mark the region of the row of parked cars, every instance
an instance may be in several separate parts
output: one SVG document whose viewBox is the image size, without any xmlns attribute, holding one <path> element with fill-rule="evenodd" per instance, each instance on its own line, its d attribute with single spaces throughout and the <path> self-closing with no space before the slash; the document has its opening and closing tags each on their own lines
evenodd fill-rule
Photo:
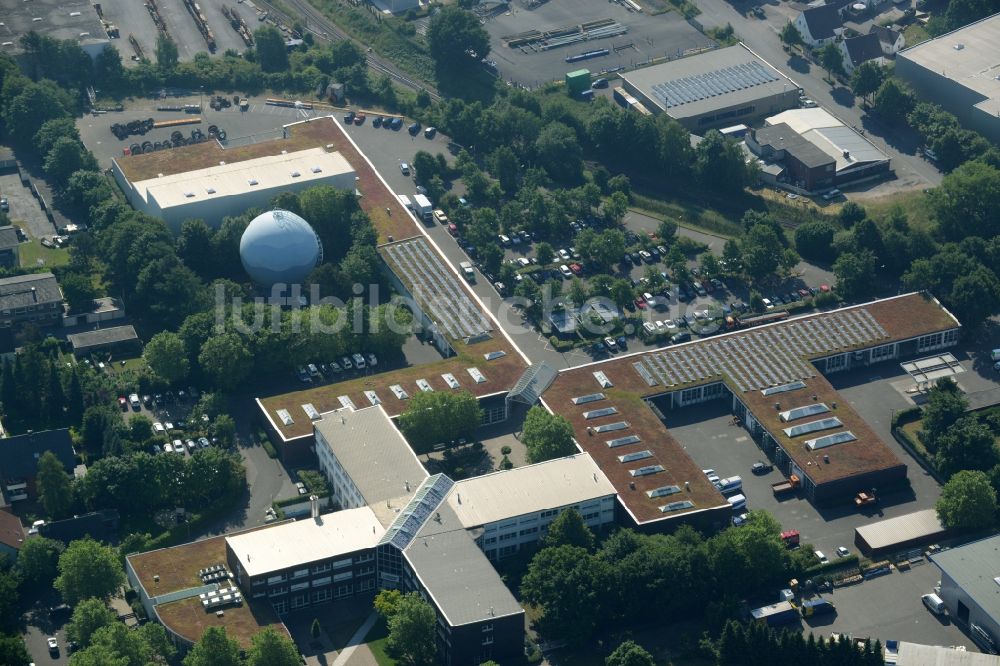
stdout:
<svg viewBox="0 0 1000 666">
<path fill-rule="evenodd" d="M 175 439 L 170 442 L 166 442 L 162 446 L 164 453 L 178 453 L 182 454 L 186 451 L 192 454 L 201 449 L 206 449 L 210 447 L 211 443 L 207 437 L 201 436 L 197 440 L 189 438 L 182 441 L 181 439 Z"/>
<path fill-rule="evenodd" d="M 307 384 L 323 381 L 324 377 L 332 379 L 339 375 L 356 370 L 363 370 L 367 368 L 375 368 L 378 364 L 378 359 L 374 353 L 354 353 L 349 356 L 344 356 L 337 360 L 326 363 L 315 364 L 311 363 L 298 369 L 297 376 L 302 383 Z"/>
</svg>

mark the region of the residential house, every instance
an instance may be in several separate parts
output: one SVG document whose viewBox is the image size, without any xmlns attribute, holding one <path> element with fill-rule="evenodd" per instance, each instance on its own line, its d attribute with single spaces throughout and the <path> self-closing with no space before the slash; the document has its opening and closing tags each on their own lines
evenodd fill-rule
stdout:
<svg viewBox="0 0 1000 666">
<path fill-rule="evenodd" d="M 806 45 L 813 48 L 821 47 L 833 41 L 843 33 L 842 17 L 835 5 L 823 5 L 816 7 L 811 7 L 801 12 L 794 22 L 795 27 L 799 30 Z"/>
<path fill-rule="evenodd" d="M 884 56 L 894 56 L 897 52 L 905 47 L 906 43 L 905 37 L 902 30 L 895 27 L 886 27 L 874 25 L 870 29 L 869 34 L 877 34 L 882 51 Z"/>
<path fill-rule="evenodd" d="M 876 62 L 880 65 L 884 64 L 884 53 L 878 36 L 874 33 L 854 37 L 847 38 L 840 42 L 839 46 L 842 53 L 845 72 L 849 75 L 863 62 L 872 61 Z"/>
<path fill-rule="evenodd" d="M 0 279 L 0 326 L 7 327 L 29 322 L 41 326 L 57 325 L 61 320 L 63 296 L 55 276 L 51 273 L 37 273 Z"/>
<path fill-rule="evenodd" d="M 11 561 L 15 560 L 24 542 L 25 534 L 23 527 L 19 518 L 8 511 L 0 509 L 0 556 L 6 556 Z"/>
<path fill-rule="evenodd" d="M 36 497 L 35 480 L 39 458 L 47 451 L 51 451 L 62 462 L 67 473 L 72 474 L 75 467 L 75 457 L 69 430 L 63 429 L 29 433 L 0 440 L 0 486 L 7 501 L 12 502 Z"/>
<path fill-rule="evenodd" d="M 99 541 L 112 542 L 117 541 L 120 516 L 118 511 L 113 509 L 92 512 L 57 521 L 47 522 L 39 528 L 39 534 L 47 538 L 56 540 L 68 544 L 73 541 L 89 537 Z"/>
</svg>

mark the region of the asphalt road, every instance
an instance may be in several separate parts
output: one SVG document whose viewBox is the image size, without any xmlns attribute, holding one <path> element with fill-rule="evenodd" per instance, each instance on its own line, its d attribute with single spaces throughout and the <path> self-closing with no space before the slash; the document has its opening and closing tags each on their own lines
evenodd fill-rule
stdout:
<svg viewBox="0 0 1000 666">
<path fill-rule="evenodd" d="M 917 145 L 913 139 L 891 130 L 863 113 L 850 90 L 841 86 L 832 89 L 823 79 L 826 72 L 798 56 L 791 56 L 783 50 L 777 31 L 796 13 L 792 9 L 773 0 L 762 4 L 767 17 L 763 20 L 745 16 L 740 10 L 744 11 L 754 4 L 751 0 L 697 0 L 696 4 L 702 11 L 697 20 L 707 27 L 732 25 L 737 35 L 748 47 L 789 77 L 803 89 L 805 94 L 847 125 L 865 128 L 867 138 L 890 156 L 897 176 L 897 188 L 937 186 L 943 177 L 935 167 L 915 154 Z"/>
</svg>

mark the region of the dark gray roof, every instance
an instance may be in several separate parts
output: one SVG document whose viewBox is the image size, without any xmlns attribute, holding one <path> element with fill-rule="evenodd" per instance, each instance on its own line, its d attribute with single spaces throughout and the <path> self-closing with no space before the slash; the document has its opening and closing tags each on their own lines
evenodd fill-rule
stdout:
<svg viewBox="0 0 1000 666">
<path fill-rule="evenodd" d="M 53 273 L 37 273 L 0 279 L 0 309 L 12 309 L 33 306 L 40 304 L 62 301 L 62 295 L 57 281 Z"/>
<path fill-rule="evenodd" d="M 994 536 L 931 555 L 931 561 L 941 569 L 943 574 L 951 578 L 990 617 L 996 620 L 1000 619 L 1000 536 Z"/>
<path fill-rule="evenodd" d="M 19 518 L 8 511 L 0 509 L 0 543 L 19 551 L 25 538 L 25 533 L 23 527 Z"/>
<path fill-rule="evenodd" d="M 891 45 L 895 43 L 899 37 L 901 31 L 888 27 L 880 26 L 876 24 L 873 24 L 870 29 L 869 34 L 876 34 L 881 42 L 887 44 Z"/>
<path fill-rule="evenodd" d="M 850 38 L 844 39 L 844 45 L 847 50 L 852 64 L 855 66 L 867 61 L 883 57 L 883 53 L 880 40 L 877 34 L 873 33 Z"/>
<path fill-rule="evenodd" d="M 835 160 L 792 129 L 787 123 L 779 123 L 774 125 L 755 130 L 753 135 L 756 142 L 762 146 L 769 146 L 776 151 L 782 150 L 810 168 L 814 168 L 835 162 Z"/>
<path fill-rule="evenodd" d="M 83 349 L 129 341 L 138 339 L 135 329 L 132 325 L 123 325 L 68 335 L 67 339 L 72 345 L 74 349 Z"/>
<path fill-rule="evenodd" d="M 403 553 L 421 584 L 450 625 L 457 626 L 523 613 L 522 609 L 485 555 L 476 544 L 474 538 L 462 525 L 454 511 L 446 504 L 441 504 L 433 517 L 425 523 Z"/>
<path fill-rule="evenodd" d="M 16 247 L 18 244 L 18 239 L 16 229 L 12 226 L 0 227 L 0 251 L 7 250 Z M 2 161 L 2 157 L 0 157 L 0 161 Z"/>
<path fill-rule="evenodd" d="M 67 472 L 72 473 L 75 466 L 75 457 L 72 446 L 72 441 L 68 429 L 59 429 L 25 434 L 0 440 L 0 479 L 19 479 L 36 476 L 37 470 L 37 461 L 46 450 L 53 452 L 62 463 Z"/>
<path fill-rule="evenodd" d="M 831 38 L 835 36 L 834 29 L 842 27 L 842 19 L 836 6 L 831 4 L 829 4 L 807 9 L 803 12 L 803 16 L 813 39 L 818 40 Z"/>
<path fill-rule="evenodd" d="M 39 529 L 42 536 L 67 543 L 87 537 L 102 541 L 115 541 L 117 537 L 117 530 L 120 517 L 118 510 L 110 509 L 85 514 L 62 520 L 47 523 Z"/>
</svg>

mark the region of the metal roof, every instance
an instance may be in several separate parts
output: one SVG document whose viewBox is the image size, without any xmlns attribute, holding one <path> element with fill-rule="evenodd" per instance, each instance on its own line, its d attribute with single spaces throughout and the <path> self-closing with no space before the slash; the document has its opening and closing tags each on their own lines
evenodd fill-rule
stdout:
<svg viewBox="0 0 1000 666">
<path fill-rule="evenodd" d="M 379 545 L 392 544 L 402 551 L 410 544 L 420 529 L 436 510 L 454 485 L 454 481 L 444 474 L 437 474 L 425 480 L 418 489 L 412 498 L 397 516 L 379 542 Z"/>
<path fill-rule="evenodd" d="M 68 335 L 67 339 L 76 350 L 97 346 L 118 343 L 138 339 L 135 329 L 132 325 L 124 325 L 105 328 Z"/>
<path fill-rule="evenodd" d="M 252 577 L 373 548 L 385 532 L 372 509 L 366 506 L 322 515 L 318 519 L 308 518 L 264 529 L 226 537 L 226 541 L 248 575 Z"/>
<path fill-rule="evenodd" d="M 1000 536 L 993 536 L 931 555 L 931 561 L 940 568 L 943 574 L 949 577 L 995 622 L 1000 622 Z"/>
<path fill-rule="evenodd" d="M 737 105 L 797 89 L 794 83 L 743 45 L 737 45 L 715 50 L 624 73 L 622 78 L 673 117 L 678 118 L 697 116 L 716 109 Z"/>
<path fill-rule="evenodd" d="M 34 0 L 30 2 L 4 3 L 3 12 L 4 33 L 0 52 L 16 55 L 24 52 L 19 39 L 30 32 L 61 40 L 71 40 L 83 46 L 89 46 L 110 43 L 108 37 L 92 4 L 83 0 Z"/>
<path fill-rule="evenodd" d="M 449 505 L 443 504 L 431 520 L 426 521 L 416 537 L 404 551 L 404 555 L 420 582 L 449 624 L 455 626 L 523 613 L 522 609 L 494 568 Z"/>
<path fill-rule="evenodd" d="M 317 446 L 328 446 L 358 490 L 367 504 L 372 504 L 390 499 L 412 496 L 420 485 L 429 475 L 408 444 L 380 405 L 357 410 L 346 408 L 325 413 L 320 421 L 315 422 Z"/>
<path fill-rule="evenodd" d="M 934 509 L 927 509 L 872 523 L 856 528 L 856 532 L 873 551 L 926 536 L 931 536 L 944 531 Z"/>
<path fill-rule="evenodd" d="M 522 515 L 574 505 L 607 496 L 615 496 L 616 490 L 592 458 L 586 453 L 575 455 L 468 479 L 455 483 L 446 501 L 465 528 L 473 528 Z"/>
<path fill-rule="evenodd" d="M 897 651 L 893 661 L 886 660 L 886 664 L 893 664 L 897 666 L 1000 666 L 1000 657 L 964 650 L 959 650 L 951 647 L 924 645 L 905 642 L 899 642 Z"/>
<path fill-rule="evenodd" d="M 508 395 L 511 400 L 524 403 L 529 405 L 533 405 L 557 377 L 558 371 L 547 362 L 543 361 L 531 365 L 524 371 Z"/>
</svg>

